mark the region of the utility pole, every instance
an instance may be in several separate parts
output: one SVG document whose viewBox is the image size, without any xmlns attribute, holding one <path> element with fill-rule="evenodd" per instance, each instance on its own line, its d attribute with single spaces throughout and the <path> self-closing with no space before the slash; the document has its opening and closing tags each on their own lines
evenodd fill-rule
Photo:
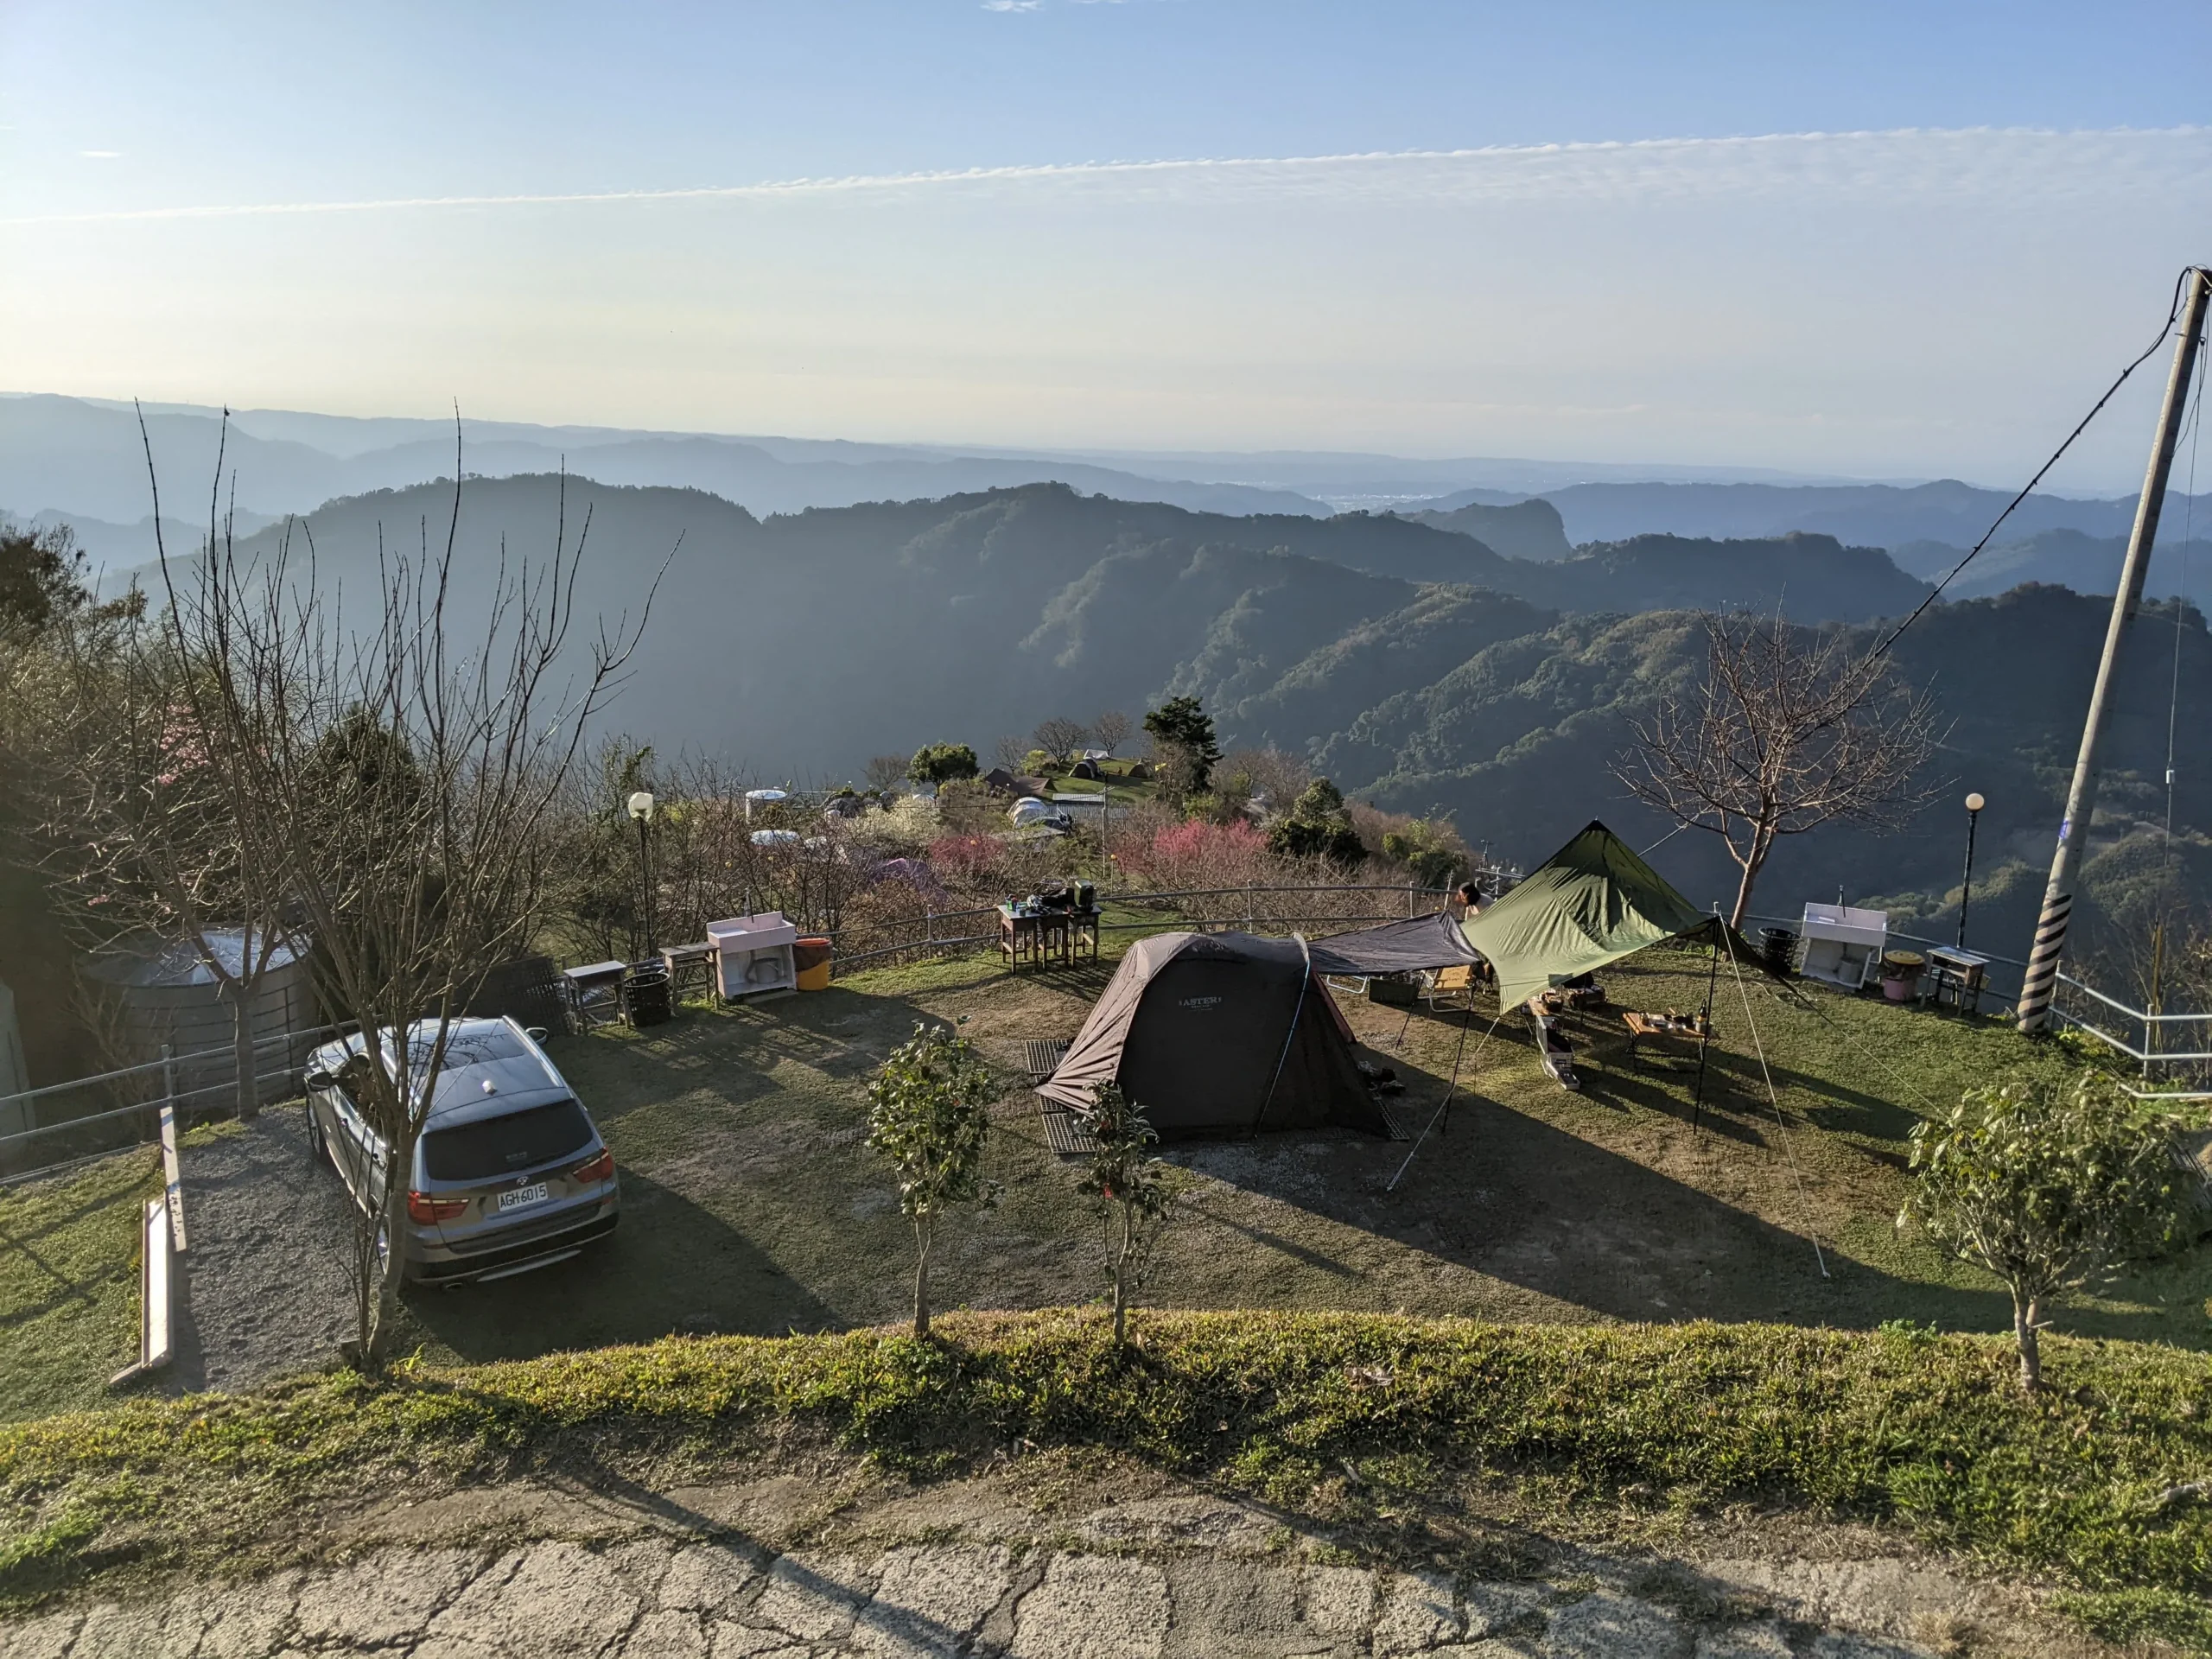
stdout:
<svg viewBox="0 0 2212 1659">
<path fill-rule="evenodd" d="M 2018 1028 L 2025 1033 L 2042 1030 L 2048 1020 L 2070 916 L 2082 844 L 2089 834 L 2097 788 L 2097 756 L 2122 636 L 2139 602 L 2183 418 L 2212 285 L 2205 268 L 2191 269 L 2169 382 L 2094 687 L 2045 895 L 2017 1009 Z"/>
</svg>

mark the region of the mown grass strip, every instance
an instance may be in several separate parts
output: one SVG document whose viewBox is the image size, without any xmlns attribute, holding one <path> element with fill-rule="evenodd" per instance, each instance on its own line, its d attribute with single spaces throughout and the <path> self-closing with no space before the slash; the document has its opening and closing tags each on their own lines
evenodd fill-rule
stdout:
<svg viewBox="0 0 2212 1659">
<path fill-rule="evenodd" d="M 2212 1470 L 2212 1363 L 2162 1346 L 2052 1340 L 2047 1392 L 2024 1399 L 2006 1344 L 1994 1339 L 1758 1325 L 1521 1326 L 1356 1315 L 1154 1314 L 1142 1319 L 1141 1351 L 1116 1356 L 1096 1313 L 950 1317 L 934 1344 L 880 1331 L 784 1338 L 681 1339 L 464 1370 L 402 1371 L 383 1383 L 332 1375 L 246 1396 L 143 1402 L 0 1429 L 0 1563 L 23 1563 L 9 1591 L 33 1594 L 128 1541 L 134 1557 L 183 1560 L 272 1523 L 290 1503 L 416 1482 L 488 1478 L 584 1455 L 616 1461 L 788 1419 L 835 1433 L 849 1445 L 922 1473 L 1011 1445 L 1109 1447 L 1179 1473 L 1254 1490 L 1293 1506 L 1345 1460 L 1416 1453 L 1459 1467 L 1544 1478 L 1551 1492 L 1611 1505 L 1639 1488 L 1692 1505 L 1753 1502 L 1900 1523 L 1924 1540 L 2059 1572 L 2085 1592 L 2200 1596 L 2212 1586 L 2212 1509 L 2173 1491 Z M 2104 1600 L 2116 1623 L 2130 1602 Z"/>
</svg>

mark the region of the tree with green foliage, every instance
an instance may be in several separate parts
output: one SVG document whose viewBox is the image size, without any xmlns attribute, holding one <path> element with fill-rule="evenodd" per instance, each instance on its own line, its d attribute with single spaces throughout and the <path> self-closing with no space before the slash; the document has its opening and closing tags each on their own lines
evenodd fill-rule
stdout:
<svg viewBox="0 0 2212 1659">
<path fill-rule="evenodd" d="M 1196 696 L 1184 696 L 1173 698 L 1147 714 L 1142 725 L 1158 750 L 1157 774 L 1162 792 L 1175 799 L 1208 789 L 1212 766 L 1222 758 L 1213 722 Z"/>
<path fill-rule="evenodd" d="M 123 598 L 100 604 L 93 590 L 88 556 L 76 545 L 73 530 L 65 522 L 35 531 L 0 521 L 0 641 L 29 639 L 68 621 L 86 618 L 117 621 L 143 615 L 145 597 L 135 588 Z"/>
<path fill-rule="evenodd" d="M 1159 1141 L 1142 1109 L 1111 1082 L 1096 1084 L 1092 1105 L 1080 1116 L 1082 1125 L 1096 1146 L 1080 1191 L 1103 1201 L 1109 1218 L 1109 1273 L 1113 1295 L 1114 1341 L 1117 1348 L 1126 1343 L 1126 1313 L 1145 1258 L 1156 1241 L 1172 1209 L 1173 1195 L 1166 1179 L 1166 1165 L 1150 1150 Z"/>
<path fill-rule="evenodd" d="M 938 785 L 947 782 L 976 777 L 980 769 L 974 748 L 965 744 L 942 743 L 925 746 L 916 751 L 906 768 L 906 777 L 916 785 Z"/>
<path fill-rule="evenodd" d="M 1447 817 L 1418 818 L 1385 831 L 1381 840 L 1384 856 L 1407 866 L 1421 886 L 1439 890 L 1450 886 L 1454 876 L 1471 864 L 1471 855 Z"/>
<path fill-rule="evenodd" d="M 892 1165 L 897 1179 L 900 1205 L 914 1231 L 918 1254 L 914 1286 L 913 1334 L 926 1338 L 930 1330 L 929 1271 L 938 1224 L 947 1212 L 960 1206 L 987 1207 L 995 1200 L 996 1189 L 982 1176 L 989 1128 L 988 1105 L 999 1091 L 988 1071 L 964 1039 L 948 1028 L 916 1024 L 912 1039 L 891 1052 L 869 1083 L 868 1147 Z"/>
<path fill-rule="evenodd" d="M 2037 1077 L 1972 1089 L 1944 1118 L 1915 1124 L 1910 1135 L 1915 1182 L 1898 1221 L 1916 1221 L 1939 1245 L 2003 1279 L 2012 1292 L 2023 1389 L 2031 1393 L 2040 1388 L 2039 1332 L 2046 1310 L 2060 1294 L 2164 1249 L 2176 1236 L 2181 1178 L 2168 1132 L 2101 1073 L 2086 1071 L 2071 1080 Z"/>
<path fill-rule="evenodd" d="M 1367 851 L 1351 818 L 1340 791 L 1324 777 L 1308 785 L 1287 815 L 1275 820 L 1268 828 L 1268 849 L 1281 856 L 1318 857 L 1350 868 L 1365 861 Z"/>
</svg>

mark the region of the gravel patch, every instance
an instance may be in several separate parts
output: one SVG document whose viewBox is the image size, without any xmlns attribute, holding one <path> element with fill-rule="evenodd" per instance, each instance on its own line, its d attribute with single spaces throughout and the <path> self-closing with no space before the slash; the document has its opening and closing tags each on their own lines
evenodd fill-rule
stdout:
<svg viewBox="0 0 2212 1659">
<path fill-rule="evenodd" d="M 353 1328 L 350 1257 L 353 1205 L 334 1171 L 308 1153 L 304 1107 L 296 1104 L 266 1109 L 255 1119 L 179 1152 L 189 1249 L 183 1262 L 188 1305 L 172 1382 L 186 1390 L 249 1389 L 282 1375 L 327 1365 Z"/>
</svg>

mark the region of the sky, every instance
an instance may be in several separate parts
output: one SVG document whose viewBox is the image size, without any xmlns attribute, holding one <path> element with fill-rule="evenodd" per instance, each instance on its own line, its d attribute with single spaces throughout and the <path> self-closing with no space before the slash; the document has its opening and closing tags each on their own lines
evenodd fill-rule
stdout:
<svg viewBox="0 0 2212 1659">
<path fill-rule="evenodd" d="M 1298 448 L 1766 467 L 1847 476 L 2024 480 L 2123 364 L 2155 339 L 2180 268 L 2212 257 L 2212 7 L 2166 4 L 1298 3 L 1298 0 L 817 0 L 804 4 L 179 4 L 171 0 L 0 3 L 0 389 L 372 414 L 433 415 L 953 444 L 1141 449 Z M 2123 395 L 2051 482 L 2087 493 L 2139 481 L 2159 368 Z"/>
</svg>

